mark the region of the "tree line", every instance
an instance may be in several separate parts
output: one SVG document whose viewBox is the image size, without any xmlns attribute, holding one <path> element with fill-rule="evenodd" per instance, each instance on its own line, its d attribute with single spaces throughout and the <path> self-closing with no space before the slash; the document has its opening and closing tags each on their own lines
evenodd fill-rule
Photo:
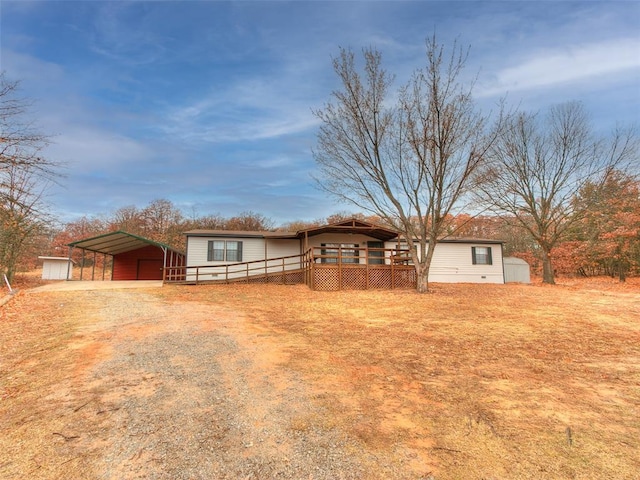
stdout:
<svg viewBox="0 0 640 480">
<path fill-rule="evenodd" d="M 640 180 L 617 170 L 611 174 L 602 189 L 587 181 L 584 187 L 571 198 L 571 202 L 590 205 L 580 220 L 575 222 L 553 249 L 553 263 L 556 274 L 567 276 L 596 276 L 605 275 L 624 279 L 628 276 L 640 276 Z M 39 252 L 57 256 L 67 256 L 70 242 L 119 230 L 145 237 L 184 251 L 186 238 L 184 232 L 196 229 L 243 231 L 284 231 L 293 232 L 354 218 L 389 227 L 380 217 L 363 213 L 338 212 L 330 216 L 309 221 L 299 220 L 278 225 L 268 217 L 250 210 L 227 218 L 219 214 L 198 216 L 193 214 L 188 215 L 167 199 L 158 199 L 141 208 L 130 206 L 120 208 L 109 214 L 81 218 L 50 232 L 38 243 Z M 539 246 L 527 232 L 518 226 L 518 218 L 501 215 L 473 215 L 462 213 L 447 219 L 446 237 L 479 238 L 504 241 L 504 256 L 514 256 L 527 260 L 534 274 L 542 275 L 543 261 Z M 36 252 L 33 252 L 25 267 L 32 267 Z"/>
</svg>

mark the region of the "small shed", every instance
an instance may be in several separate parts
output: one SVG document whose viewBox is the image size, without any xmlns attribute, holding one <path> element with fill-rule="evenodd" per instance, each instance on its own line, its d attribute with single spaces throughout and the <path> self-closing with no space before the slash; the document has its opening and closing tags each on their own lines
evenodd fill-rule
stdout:
<svg viewBox="0 0 640 480">
<path fill-rule="evenodd" d="M 65 280 L 68 278 L 72 278 L 73 262 L 71 259 L 65 257 L 61 257 L 39 256 L 38 258 L 43 261 L 42 279 L 47 280 Z"/>
<path fill-rule="evenodd" d="M 530 266 L 526 261 L 516 257 L 506 257 L 503 259 L 504 271 L 504 275 L 505 283 L 530 283 Z"/>
</svg>

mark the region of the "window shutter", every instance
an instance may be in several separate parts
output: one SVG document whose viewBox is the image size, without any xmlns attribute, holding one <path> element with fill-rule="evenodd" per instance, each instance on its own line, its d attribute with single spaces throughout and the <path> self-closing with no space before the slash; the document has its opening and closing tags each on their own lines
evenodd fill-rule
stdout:
<svg viewBox="0 0 640 480">
<path fill-rule="evenodd" d="M 476 255 L 476 247 L 471 247 L 472 251 L 472 264 L 475 265 L 477 264 Z"/>
<path fill-rule="evenodd" d="M 214 253 L 213 255 L 214 247 L 214 242 L 212 241 L 208 241 L 207 250 L 207 261 L 213 261 L 213 259 Z"/>
<path fill-rule="evenodd" d="M 237 260 L 238 262 L 242 262 L 242 247 L 243 243 L 242 241 L 238 241 L 237 244 Z"/>
<path fill-rule="evenodd" d="M 492 265 L 492 249 L 489 245 L 489 247 L 487 247 L 487 263 L 488 265 Z"/>
</svg>

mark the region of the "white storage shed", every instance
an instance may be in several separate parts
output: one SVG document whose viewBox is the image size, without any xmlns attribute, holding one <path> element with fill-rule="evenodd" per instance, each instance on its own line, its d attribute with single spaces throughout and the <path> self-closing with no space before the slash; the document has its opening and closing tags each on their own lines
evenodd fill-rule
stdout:
<svg viewBox="0 0 640 480">
<path fill-rule="evenodd" d="M 64 257 L 56 257 L 40 256 L 39 259 L 43 261 L 42 279 L 49 280 L 64 280 L 72 278 L 73 262 L 71 259 Z"/>
<path fill-rule="evenodd" d="M 530 283 L 530 266 L 526 261 L 516 257 L 506 257 L 503 259 L 504 269 L 504 277 L 505 283 Z"/>
</svg>

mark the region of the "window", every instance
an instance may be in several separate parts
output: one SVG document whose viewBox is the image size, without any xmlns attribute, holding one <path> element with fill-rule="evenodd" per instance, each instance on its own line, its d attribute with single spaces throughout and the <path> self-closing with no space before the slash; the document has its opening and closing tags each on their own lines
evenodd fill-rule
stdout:
<svg viewBox="0 0 640 480">
<path fill-rule="evenodd" d="M 236 241 L 226 241 L 226 260 L 230 262 L 242 262 L 242 242 Z"/>
<path fill-rule="evenodd" d="M 334 243 L 321 243 L 321 255 L 325 256 L 329 256 L 329 258 L 321 258 L 321 263 L 338 263 L 338 257 L 341 256 L 341 263 L 346 264 L 355 264 L 359 263 L 359 251 L 357 250 L 360 244 Z"/>
<path fill-rule="evenodd" d="M 492 265 L 492 256 L 491 247 L 472 247 L 472 263 L 475 265 Z"/>
<path fill-rule="evenodd" d="M 207 261 L 217 261 L 238 262 L 242 261 L 242 241 L 209 241 L 208 244 L 207 257 Z"/>
<path fill-rule="evenodd" d="M 369 255 L 368 262 L 370 264 L 379 264 L 377 265 L 385 264 L 385 252 L 381 250 L 374 250 L 377 249 L 384 249 L 384 242 L 376 241 L 368 241 L 366 246 L 370 249 L 375 249 L 369 251 Z"/>
<path fill-rule="evenodd" d="M 225 243 L 224 241 L 209 241 L 208 244 L 207 261 L 224 261 L 224 257 Z"/>
</svg>

